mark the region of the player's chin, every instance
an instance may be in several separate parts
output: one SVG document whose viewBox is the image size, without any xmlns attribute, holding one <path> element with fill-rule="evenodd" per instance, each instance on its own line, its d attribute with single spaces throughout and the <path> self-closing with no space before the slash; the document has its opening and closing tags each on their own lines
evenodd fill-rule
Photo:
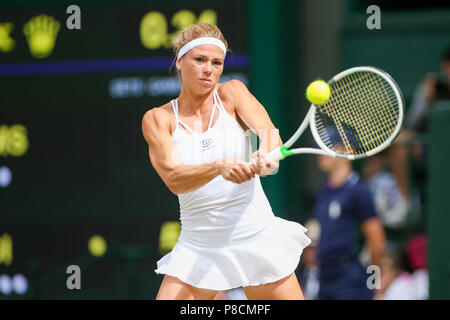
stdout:
<svg viewBox="0 0 450 320">
<path fill-rule="evenodd" d="M 197 85 L 196 85 L 194 90 L 196 94 L 200 95 L 204 95 L 209 93 L 214 89 L 215 85 L 211 83 L 201 83 Z"/>
</svg>

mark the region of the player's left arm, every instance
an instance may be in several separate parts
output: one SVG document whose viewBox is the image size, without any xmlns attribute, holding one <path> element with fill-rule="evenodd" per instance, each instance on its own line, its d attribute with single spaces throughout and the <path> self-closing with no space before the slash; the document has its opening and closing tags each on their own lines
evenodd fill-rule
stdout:
<svg viewBox="0 0 450 320">
<path fill-rule="evenodd" d="M 386 238 L 383 226 L 379 218 L 378 217 L 374 217 L 366 220 L 362 223 L 362 231 L 364 235 L 366 240 L 366 244 L 369 249 L 371 261 L 371 264 L 380 266 L 381 259 L 385 246 Z"/>
<path fill-rule="evenodd" d="M 237 115 L 245 124 L 252 131 L 260 138 L 260 147 L 254 158 L 256 164 L 258 165 L 259 169 L 267 168 L 270 173 L 278 168 L 278 161 L 274 162 L 267 162 L 262 155 L 282 145 L 283 143 L 279 134 L 279 130 L 275 126 L 271 120 L 269 115 L 261 103 L 253 96 L 245 85 L 245 84 L 238 80 L 233 80 L 224 84 L 221 88 L 228 100 L 230 105 L 234 110 Z M 268 174 L 266 171 L 264 175 Z"/>
</svg>

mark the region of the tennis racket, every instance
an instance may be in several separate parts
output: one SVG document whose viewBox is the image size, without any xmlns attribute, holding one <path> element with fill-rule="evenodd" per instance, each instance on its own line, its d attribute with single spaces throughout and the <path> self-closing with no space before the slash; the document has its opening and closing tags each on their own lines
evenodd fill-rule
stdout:
<svg viewBox="0 0 450 320">
<path fill-rule="evenodd" d="M 324 104 L 318 105 L 312 104 L 304 120 L 292 137 L 282 146 L 266 154 L 267 160 L 281 160 L 289 156 L 297 154 L 316 154 L 333 156 L 353 160 L 371 156 L 381 151 L 390 145 L 399 132 L 403 121 L 404 100 L 401 90 L 389 74 L 377 68 L 365 66 L 348 69 L 334 76 L 328 83 L 331 90 L 330 98 Z M 303 148 L 289 149 L 299 138 L 308 126 L 309 124 L 313 138 L 320 148 Z"/>
</svg>

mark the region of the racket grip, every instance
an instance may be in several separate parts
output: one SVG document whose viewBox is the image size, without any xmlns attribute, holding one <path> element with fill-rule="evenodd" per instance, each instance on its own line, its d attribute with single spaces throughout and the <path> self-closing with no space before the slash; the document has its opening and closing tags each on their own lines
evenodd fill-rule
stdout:
<svg viewBox="0 0 450 320">
<path fill-rule="evenodd" d="M 284 157 L 282 153 L 281 152 L 281 148 L 277 148 L 266 154 L 265 155 L 265 156 L 268 161 L 278 161 L 283 159 Z"/>
</svg>

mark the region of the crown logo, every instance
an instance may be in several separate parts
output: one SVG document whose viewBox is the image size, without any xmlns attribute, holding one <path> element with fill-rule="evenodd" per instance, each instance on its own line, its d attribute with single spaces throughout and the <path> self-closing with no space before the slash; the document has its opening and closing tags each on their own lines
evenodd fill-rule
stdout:
<svg viewBox="0 0 450 320">
<path fill-rule="evenodd" d="M 52 17 L 44 14 L 31 18 L 24 26 L 23 31 L 27 39 L 27 40 L 31 54 L 36 58 L 39 59 L 45 58 L 51 54 L 54 48 L 55 43 L 58 32 L 60 28 L 60 23 Z"/>
<path fill-rule="evenodd" d="M 13 24 L 11 23 L 0 23 L 0 52 L 9 52 L 13 50 L 15 46 L 15 42 L 10 36 L 10 34 L 13 28 Z"/>
</svg>

